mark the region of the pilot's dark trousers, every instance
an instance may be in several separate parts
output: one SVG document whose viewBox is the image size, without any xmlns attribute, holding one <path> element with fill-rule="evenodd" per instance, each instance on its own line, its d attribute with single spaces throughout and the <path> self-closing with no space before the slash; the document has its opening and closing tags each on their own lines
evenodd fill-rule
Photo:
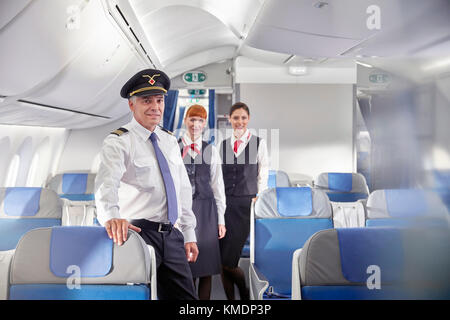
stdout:
<svg viewBox="0 0 450 320">
<path fill-rule="evenodd" d="M 158 232 L 154 227 L 155 223 L 150 223 L 146 220 L 141 219 L 129 221 L 132 224 L 142 229 L 139 234 L 147 244 L 151 245 L 155 249 L 157 268 L 157 295 L 159 300 L 197 300 L 198 297 L 195 291 L 192 275 L 186 256 L 184 245 L 184 238 L 182 234 L 177 228 L 173 228 L 169 231 Z"/>
</svg>

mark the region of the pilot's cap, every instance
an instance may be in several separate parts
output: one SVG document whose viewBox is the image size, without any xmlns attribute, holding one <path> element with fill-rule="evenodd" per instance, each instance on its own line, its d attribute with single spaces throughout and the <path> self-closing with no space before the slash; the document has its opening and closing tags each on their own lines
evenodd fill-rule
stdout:
<svg viewBox="0 0 450 320">
<path fill-rule="evenodd" d="M 122 88 L 120 92 L 121 97 L 129 99 L 133 96 L 142 96 L 166 94 L 170 87 L 170 80 L 168 76 L 163 72 L 159 70 L 153 69 L 146 69 L 139 72 L 129 79 Z"/>
</svg>

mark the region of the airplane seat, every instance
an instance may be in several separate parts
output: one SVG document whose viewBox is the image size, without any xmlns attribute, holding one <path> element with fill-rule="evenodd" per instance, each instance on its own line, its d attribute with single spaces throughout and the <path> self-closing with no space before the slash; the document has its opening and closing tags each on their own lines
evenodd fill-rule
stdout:
<svg viewBox="0 0 450 320">
<path fill-rule="evenodd" d="M 61 201 L 55 192 L 49 189 L 24 187 L 22 188 L 14 187 L 12 188 L 0 188 L 0 300 L 6 299 L 10 262 L 19 239 L 28 231 L 36 228 L 61 225 L 62 206 Z"/>
<path fill-rule="evenodd" d="M 290 180 L 289 177 L 286 172 L 279 170 L 269 170 L 268 184 L 268 188 L 285 187 L 291 187 L 292 185 Z M 249 258 L 250 256 L 250 237 L 248 237 L 245 243 L 241 254 L 241 258 Z"/>
<path fill-rule="evenodd" d="M 285 187 L 290 187 L 292 186 L 291 182 L 287 173 L 281 170 L 269 170 L 268 184 L 268 188 Z"/>
<path fill-rule="evenodd" d="M 291 291 L 291 277 L 292 255 L 296 249 L 303 246 L 307 239 L 317 231 L 333 227 L 331 208 L 329 200 L 324 191 L 307 187 L 268 188 L 260 194 L 256 202 L 252 204 L 250 242 L 250 295 L 252 299 L 290 299 Z"/>
<path fill-rule="evenodd" d="M 0 188 L 0 251 L 14 250 L 20 238 L 28 231 L 36 228 L 54 226 L 60 226 L 62 219 L 62 202 L 56 193 L 50 189 L 29 187 L 13 187 L 9 188 Z"/>
<path fill-rule="evenodd" d="M 450 247 L 450 239 L 448 231 L 443 230 L 411 229 L 381 227 L 379 228 L 342 228 L 319 231 L 311 237 L 303 247 L 294 253 L 292 272 L 292 299 L 299 300 L 356 300 L 427 299 L 448 299 L 450 295 L 450 286 L 448 280 L 450 276 L 450 261 L 448 254 Z"/>
<path fill-rule="evenodd" d="M 9 300 L 141 300 L 156 299 L 156 271 L 155 256 L 153 248 L 145 244 L 144 240 L 135 232 L 129 229 L 128 240 L 121 246 L 116 245 L 108 236 L 104 228 L 96 226 L 87 227 L 81 226 L 61 226 L 36 229 L 29 232 L 20 240 L 11 262 L 9 296 Z"/>
<path fill-rule="evenodd" d="M 366 227 L 389 226 L 405 227 L 414 226 L 432 226 L 449 227 L 449 217 L 447 209 L 439 197 L 435 192 L 429 190 L 415 189 L 386 189 L 382 190 L 377 190 L 371 193 L 368 198 L 366 208 Z"/>
<path fill-rule="evenodd" d="M 366 181 L 363 175 L 359 173 L 346 173 L 330 172 L 320 173 L 314 186 L 314 187 L 319 188 L 324 190 L 332 202 L 355 202 L 361 199 L 367 199 L 369 192 Z"/>
<path fill-rule="evenodd" d="M 89 173 L 65 173 L 61 174 L 58 174 L 51 178 L 47 185 L 47 187 L 55 191 L 63 200 L 63 220 L 62 225 L 69 226 L 84 226 L 99 225 L 96 216 L 96 211 L 94 193 L 95 178 L 97 174 Z"/>
</svg>

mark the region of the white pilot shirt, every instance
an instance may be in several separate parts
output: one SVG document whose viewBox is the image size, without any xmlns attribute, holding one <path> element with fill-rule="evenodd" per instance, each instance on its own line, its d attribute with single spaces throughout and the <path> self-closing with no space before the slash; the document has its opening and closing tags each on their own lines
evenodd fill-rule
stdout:
<svg viewBox="0 0 450 320">
<path fill-rule="evenodd" d="M 210 183 L 215 199 L 218 212 L 218 224 L 225 225 L 225 221 L 224 216 L 226 208 L 226 200 L 224 183 L 223 178 L 221 165 L 222 163 L 220 155 L 215 146 L 211 144 L 211 154 L 212 154 L 210 166 L 210 174 L 211 178 Z M 186 132 L 181 139 L 184 146 L 189 146 L 193 143 L 197 145 L 196 148 L 201 154 L 202 151 L 202 136 L 199 137 L 193 142 L 192 141 L 188 133 Z M 194 160 L 197 155 L 197 152 L 189 148 L 188 153 Z"/>
<path fill-rule="evenodd" d="M 268 154 L 267 145 L 264 139 L 260 138 L 260 141 L 257 154 L 258 170 L 257 184 L 258 188 L 258 194 L 264 190 L 268 188 L 269 164 L 269 159 Z M 243 141 L 239 146 L 235 155 L 237 158 L 241 154 L 246 147 L 248 142 L 251 138 L 252 134 L 250 132 L 248 128 L 246 130 L 239 140 Z M 231 147 L 233 151 L 234 145 L 236 140 L 238 140 L 233 133 L 230 140 L 231 142 Z"/>
<path fill-rule="evenodd" d="M 152 143 L 149 139 L 151 132 L 138 123 L 133 117 L 132 121 L 124 126 L 129 131 L 119 136 L 111 134 L 105 138 L 100 156 L 101 161 L 95 182 L 95 198 L 97 209 L 97 217 L 102 226 L 107 221 L 113 218 L 136 219 L 145 219 L 155 222 L 168 223 L 167 202 L 164 183 Z M 196 224 L 196 219 L 192 209 L 192 191 L 189 179 L 179 151 L 177 139 L 157 126 L 154 131 L 158 138 L 158 145 L 167 160 L 172 178 L 175 186 L 178 209 L 178 218 L 175 225 L 179 228 L 183 234 L 185 242 L 196 242 L 195 230 Z"/>
</svg>

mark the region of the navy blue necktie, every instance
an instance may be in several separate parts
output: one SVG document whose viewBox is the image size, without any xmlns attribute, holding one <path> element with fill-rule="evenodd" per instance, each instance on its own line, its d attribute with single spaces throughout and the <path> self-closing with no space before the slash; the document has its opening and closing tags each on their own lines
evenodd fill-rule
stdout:
<svg viewBox="0 0 450 320">
<path fill-rule="evenodd" d="M 156 132 L 150 135 L 150 139 L 153 145 L 159 166 L 163 179 L 165 187 L 167 201 L 168 215 L 168 219 L 173 225 L 177 219 L 178 215 L 177 201 L 176 196 L 176 192 L 174 184 L 169 168 L 167 161 L 165 158 L 158 145 Z"/>
</svg>

